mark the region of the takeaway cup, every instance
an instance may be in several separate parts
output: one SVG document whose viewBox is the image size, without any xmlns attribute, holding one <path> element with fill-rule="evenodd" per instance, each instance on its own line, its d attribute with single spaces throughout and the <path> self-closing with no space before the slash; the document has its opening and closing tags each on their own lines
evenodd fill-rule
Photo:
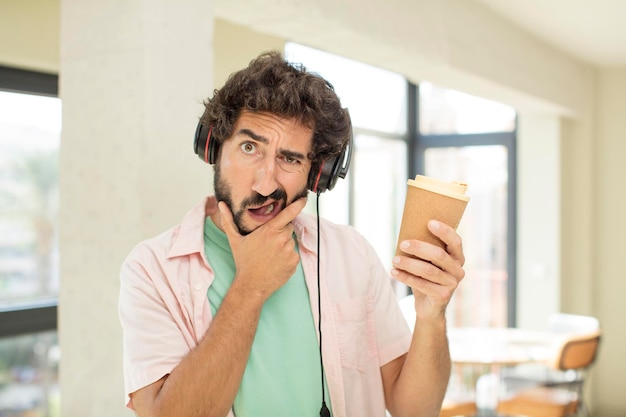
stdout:
<svg viewBox="0 0 626 417">
<path fill-rule="evenodd" d="M 456 230 L 469 200 L 466 194 L 467 184 L 459 182 L 444 181 L 430 177 L 418 175 L 413 179 L 409 179 L 407 183 L 407 191 L 405 203 L 397 245 L 396 254 L 403 254 L 398 245 L 404 240 L 413 239 L 426 241 L 444 248 L 443 242 L 430 232 L 427 227 L 427 222 L 432 219 L 440 221 L 450 226 Z"/>
</svg>

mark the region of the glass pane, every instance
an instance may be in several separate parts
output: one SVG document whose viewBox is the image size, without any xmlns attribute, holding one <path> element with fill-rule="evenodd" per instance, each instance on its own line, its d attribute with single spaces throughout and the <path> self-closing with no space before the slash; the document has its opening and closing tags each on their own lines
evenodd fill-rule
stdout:
<svg viewBox="0 0 626 417">
<path fill-rule="evenodd" d="M 334 189 L 320 196 L 320 216 L 338 224 L 350 224 L 350 185 L 353 181 L 354 192 L 353 201 L 353 219 L 352 224 L 372 245 L 385 266 L 391 269 L 391 260 L 394 255 L 406 191 L 407 175 L 407 144 L 402 140 L 377 137 L 357 134 L 355 138 L 355 148 L 353 152 L 350 173 L 345 179 L 339 179 Z M 393 283 L 399 298 L 407 295 L 407 287 L 394 280 Z M 309 213 L 315 214 L 315 196 L 310 195 L 306 209 Z"/>
<path fill-rule="evenodd" d="M 463 245 L 466 258 L 465 268 L 466 276 L 456 292 L 448 308 L 448 319 L 451 326 L 482 326 L 507 327 L 507 195 L 508 189 L 507 150 L 505 146 L 495 145 L 493 146 L 474 146 L 455 148 L 428 148 L 425 153 L 426 175 L 445 180 L 455 180 L 467 182 L 470 200 L 458 230 L 463 239 Z"/>
<path fill-rule="evenodd" d="M 58 212 L 58 156 L 61 126 L 61 99 L 32 95 L 0 92 L 0 304 L 4 305 L 57 296 L 59 283 L 58 268 L 57 216 Z"/>
<path fill-rule="evenodd" d="M 354 160 L 355 193 L 354 198 L 354 226 L 374 247 L 385 266 L 391 269 L 391 260 L 394 255 L 406 191 L 407 173 L 407 147 L 405 141 L 361 135 L 356 136 L 357 150 Z"/>
<path fill-rule="evenodd" d="M 60 415 L 60 393 L 58 379 L 58 368 L 60 356 L 56 332 L 47 332 L 10 338 L 0 339 L 0 416 L 15 417 L 37 416 L 56 417 Z"/>
<path fill-rule="evenodd" d="M 407 82 L 401 75 L 342 57 L 294 43 L 288 43 L 285 48 L 286 57 L 292 62 L 301 63 L 308 69 L 319 74 L 332 84 L 341 100 L 343 106 L 349 109 L 354 127 L 389 133 L 404 134 L 406 130 L 407 106 Z"/>
<path fill-rule="evenodd" d="M 420 82 L 419 87 L 420 112 L 419 116 L 420 132 L 424 134 L 482 133 L 493 132 L 509 132 L 514 130 L 516 113 L 514 108 L 494 101 L 474 96 L 454 90 L 439 87 L 427 82 Z"/>
</svg>

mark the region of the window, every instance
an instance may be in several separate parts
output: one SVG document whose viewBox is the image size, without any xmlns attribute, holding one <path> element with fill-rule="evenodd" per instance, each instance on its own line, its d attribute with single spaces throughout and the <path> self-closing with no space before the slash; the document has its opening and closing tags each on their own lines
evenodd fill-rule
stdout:
<svg viewBox="0 0 626 417">
<path fill-rule="evenodd" d="M 56 416 L 59 411 L 58 366 L 60 357 L 56 329 L 57 296 L 59 283 L 57 223 L 58 213 L 58 161 L 61 125 L 61 104 L 57 96 L 57 76 L 53 75 L 0 67 L 0 386 L 0 415 L 15 416 L 40 415 Z"/>
<path fill-rule="evenodd" d="M 419 87 L 419 97 L 420 101 L 419 114 L 419 130 L 422 135 L 449 134 L 465 134 L 499 132 L 511 132 L 515 129 L 516 121 L 516 113 L 513 108 L 494 101 L 474 96 L 458 91 L 437 86 L 427 82 L 420 82 Z"/>
<path fill-rule="evenodd" d="M 302 63 L 331 82 L 342 101 L 351 113 L 355 138 L 355 146 L 348 181 L 339 181 L 333 191 L 322 195 L 320 202 L 321 215 L 335 222 L 351 224 L 371 242 L 384 264 L 390 267 L 398 233 L 408 178 L 423 174 L 441 179 L 468 182 L 470 202 L 458 230 L 464 240 L 466 278 L 451 301 L 448 311 L 451 326 L 506 326 L 515 324 L 515 161 L 516 111 L 509 106 L 424 82 L 417 85 L 410 83 L 400 75 L 290 42 L 286 47 L 286 55 L 289 60 Z M 407 289 L 397 284 L 399 298 L 407 294 Z"/>
<path fill-rule="evenodd" d="M 448 320 L 451 326 L 479 326 L 504 327 L 515 324 L 515 123 L 516 113 L 510 106 L 422 82 L 419 86 L 419 95 L 418 115 L 420 128 L 417 134 L 417 158 L 416 165 L 419 172 L 441 179 L 467 182 L 470 201 L 458 230 L 464 241 L 466 279 L 455 293 L 448 309 Z"/>
</svg>

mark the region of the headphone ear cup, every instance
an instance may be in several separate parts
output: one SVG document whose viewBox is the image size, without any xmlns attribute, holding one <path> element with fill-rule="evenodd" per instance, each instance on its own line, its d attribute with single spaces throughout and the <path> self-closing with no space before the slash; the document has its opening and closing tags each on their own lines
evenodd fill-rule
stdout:
<svg viewBox="0 0 626 417">
<path fill-rule="evenodd" d="M 323 179 L 322 177 L 325 160 L 320 163 L 313 164 L 309 173 L 307 188 L 311 191 L 315 193 L 319 191 L 321 192 L 325 191 L 325 187 L 321 186 Z"/>
<path fill-rule="evenodd" d="M 354 144 L 352 131 L 351 129 L 348 141 L 340 154 L 327 160 L 322 160 L 321 163 L 313 165 L 309 173 L 308 184 L 308 189 L 316 193 L 321 193 L 327 190 L 331 190 L 335 185 L 339 178 L 345 178 L 348 172 L 351 160 L 352 151 Z"/>
<path fill-rule="evenodd" d="M 207 163 L 212 164 L 216 162 L 219 145 L 212 135 L 212 126 L 207 127 L 200 123 L 198 123 L 195 134 L 194 141 L 194 151 L 198 156 L 201 159 Z"/>
<path fill-rule="evenodd" d="M 313 166 L 309 174 L 308 183 L 308 189 L 315 193 L 321 193 L 332 189 L 336 183 L 338 178 L 338 174 L 344 154 L 343 153 L 337 157 L 331 158 Z"/>
<path fill-rule="evenodd" d="M 339 178 L 345 178 L 345 174 L 340 174 L 342 163 L 345 157 L 345 149 L 340 155 L 327 161 L 326 164 L 329 168 L 328 178 L 325 184 L 325 189 L 329 190 L 333 189 Z"/>
</svg>

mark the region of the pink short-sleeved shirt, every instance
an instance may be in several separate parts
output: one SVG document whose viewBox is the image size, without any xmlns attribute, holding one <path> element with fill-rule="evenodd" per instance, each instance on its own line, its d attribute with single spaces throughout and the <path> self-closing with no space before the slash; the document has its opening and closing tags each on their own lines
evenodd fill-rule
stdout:
<svg viewBox="0 0 626 417">
<path fill-rule="evenodd" d="M 334 417 L 371 416 L 385 416 L 385 406 L 380 367 L 407 352 L 410 344 L 411 332 L 399 308 L 388 274 L 372 247 L 351 227 L 337 225 L 321 220 L 320 275 L 323 347 L 323 360 Z M 133 408 L 129 395 L 169 374 L 200 341 L 210 325 L 212 316 L 206 292 L 213 280 L 213 272 L 205 257 L 203 231 L 205 217 L 217 211 L 216 199 L 210 196 L 188 212 L 180 224 L 154 238 L 138 243 L 122 265 L 119 310 L 123 331 L 124 371 L 127 407 Z M 319 319 L 317 307 L 317 240 L 316 217 L 301 213 L 293 222 L 299 244 L 301 260 L 316 325 Z"/>
</svg>

